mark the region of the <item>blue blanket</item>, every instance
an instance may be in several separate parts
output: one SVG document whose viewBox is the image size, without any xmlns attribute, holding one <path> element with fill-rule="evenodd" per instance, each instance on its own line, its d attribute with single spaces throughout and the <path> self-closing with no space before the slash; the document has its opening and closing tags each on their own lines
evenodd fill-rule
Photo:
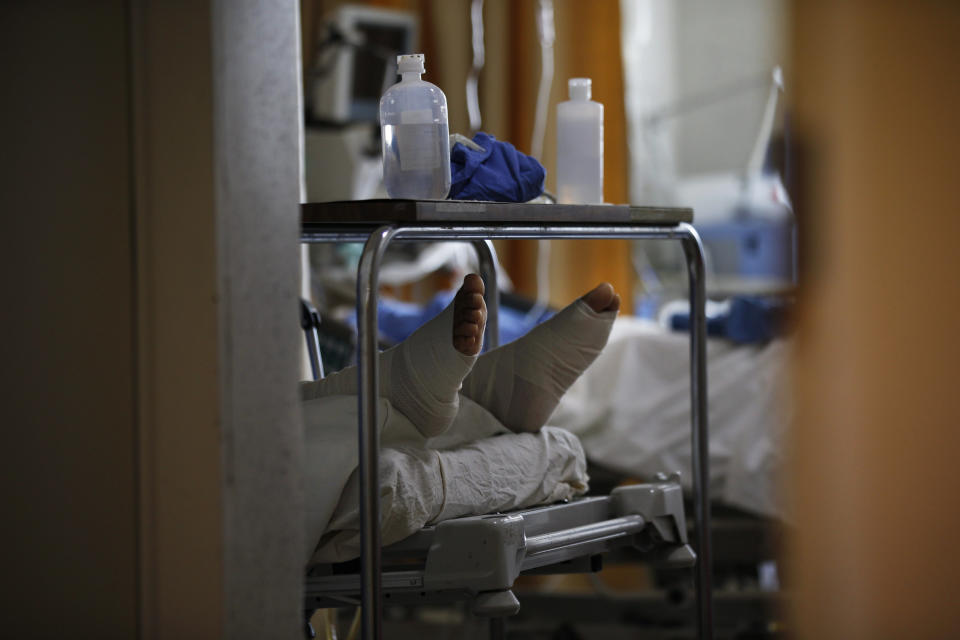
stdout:
<svg viewBox="0 0 960 640">
<path fill-rule="evenodd" d="M 416 329 L 440 313 L 452 301 L 455 291 L 441 291 L 425 306 L 385 298 L 381 299 L 378 308 L 378 325 L 381 336 L 392 342 L 399 342 L 405 339 Z M 506 344 L 522 336 L 536 325 L 553 315 L 552 311 L 546 311 L 534 319 L 524 312 L 510 307 L 501 302 L 499 309 L 500 344 Z M 347 320 L 350 325 L 356 327 L 356 316 L 355 311 Z"/>
</svg>

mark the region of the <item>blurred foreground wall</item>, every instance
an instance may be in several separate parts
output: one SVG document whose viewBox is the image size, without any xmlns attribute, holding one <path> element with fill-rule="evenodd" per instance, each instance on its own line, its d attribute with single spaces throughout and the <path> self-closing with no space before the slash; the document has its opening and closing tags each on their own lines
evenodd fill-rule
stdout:
<svg viewBox="0 0 960 640">
<path fill-rule="evenodd" d="M 797 364 L 800 419 L 795 435 L 791 487 L 796 509 L 797 534 L 787 551 L 792 582 L 797 586 L 792 620 L 800 638 L 943 638 L 960 636 L 960 561 L 952 544 L 959 528 L 960 395 L 957 390 L 960 253 L 960 202 L 957 191 L 960 99 L 960 4 L 953 2 L 838 2 L 804 0 L 793 2 L 795 89 L 793 93 L 802 185 L 799 202 L 803 241 L 801 337 Z"/>
</svg>

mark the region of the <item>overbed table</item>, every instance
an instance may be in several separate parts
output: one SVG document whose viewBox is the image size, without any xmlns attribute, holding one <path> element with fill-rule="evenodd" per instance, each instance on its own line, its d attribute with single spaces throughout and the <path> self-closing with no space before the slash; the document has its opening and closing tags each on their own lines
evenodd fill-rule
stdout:
<svg viewBox="0 0 960 640">
<path fill-rule="evenodd" d="M 491 348 L 498 345 L 498 302 L 496 280 L 496 258 L 491 238 L 551 239 L 600 238 L 680 240 L 687 260 L 691 314 L 690 350 L 691 366 L 692 465 L 697 559 L 696 582 L 699 637 L 712 639 L 711 556 L 709 510 L 708 436 L 704 257 L 701 242 L 692 225 L 692 209 L 617 205 L 524 204 L 460 201 L 367 200 L 302 204 L 301 242 L 308 243 L 333 242 L 364 242 L 357 278 L 359 401 L 359 459 L 362 568 L 362 638 L 370 640 L 381 638 L 381 580 L 378 475 L 379 448 L 377 389 L 379 385 L 377 337 L 378 273 L 385 250 L 393 241 L 463 241 L 472 243 L 478 254 L 480 274 L 485 283 L 488 312 L 486 343 Z"/>
</svg>

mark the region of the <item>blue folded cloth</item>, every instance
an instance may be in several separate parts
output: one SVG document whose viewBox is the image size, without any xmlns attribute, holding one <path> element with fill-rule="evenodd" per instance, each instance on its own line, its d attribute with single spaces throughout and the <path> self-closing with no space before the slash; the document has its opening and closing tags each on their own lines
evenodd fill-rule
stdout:
<svg viewBox="0 0 960 640">
<path fill-rule="evenodd" d="M 451 199 L 508 202 L 525 202 L 541 195 L 544 189 L 545 169 L 537 160 L 518 151 L 510 143 L 498 141 L 491 135 L 479 131 L 473 139 L 484 151 L 474 151 L 457 142 L 451 151 L 451 187 L 447 198 Z"/>
</svg>

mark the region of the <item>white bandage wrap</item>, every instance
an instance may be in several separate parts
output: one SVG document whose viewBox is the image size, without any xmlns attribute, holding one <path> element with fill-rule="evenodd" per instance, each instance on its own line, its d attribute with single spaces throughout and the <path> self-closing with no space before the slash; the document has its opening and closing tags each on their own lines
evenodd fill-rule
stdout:
<svg viewBox="0 0 960 640">
<path fill-rule="evenodd" d="M 379 464 L 381 531 L 381 544 L 388 545 L 409 536 L 439 514 L 443 504 L 444 487 L 438 452 L 414 447 L 405 447 L 398 449 L 385 448 L 381 450 Z M 336 507 L 312 556 L 312 563 L 340 562 L 360 556 L 359 473 L 355 470 L 347 480 Z"/>
<path fill-rule="evenodd" d="M 506 426 L 516 432 L 535 431 L 546 423 L 564 393 L 595 359 L 605 345 L 616 316 L 616 311 L 595 312 L 583 300 L 578 299 L 554 316 L 514 342 L 481 355 L 463 382 L 462 393 L 487 409 Z"/>
<path fill-rule="evenodd" d="M 482 439 L 449 449 L 427 449 L 411 446 L 382 449 L 380 459 L 381 543 L 387 545 L 402 540 L 425 525 L 456 517 L 506 511 L 569 499 L 586 492 L 588 484 L 585 456 L 578 439 L 565 430 L 547 427 L 535 434 L 507 434 Z M 355 558 L 360 554 L 359 510 L 359 478 L 355 470 L 349 477 L 324 533 L 312 556 L 312 563 L 339 562 Z"/>
<path fill-rule="evenodd" d="M 454 310 L 452 302 L 441 313 L 421 327 L 400 344 L 380 354 L 380 396 L 385 398 L 411 421 L 426 439 L 446 431 L 459 409 L 459 392 L 462 380 L 470 371 L 477 357 L 461 354 L 452 345 Z M 318 381 L 304 384 L 300 390 L 304 400 L 333 395 L 357 395 L 357 373 L 355 367 L 350 367 Z"/>
<path fill-rule="evenodd" d="M 456 517 L 506 511 L 570 499 L 586 492 L 588 485 L 585 456 L 578 438 L 564 429 L 544 427 L 537 433 L 508 434 L 480 440 L 452 450 L 438 452 L 443 481 L 443 507 L 432 522 L 438 522 Z"/>
</svg>

